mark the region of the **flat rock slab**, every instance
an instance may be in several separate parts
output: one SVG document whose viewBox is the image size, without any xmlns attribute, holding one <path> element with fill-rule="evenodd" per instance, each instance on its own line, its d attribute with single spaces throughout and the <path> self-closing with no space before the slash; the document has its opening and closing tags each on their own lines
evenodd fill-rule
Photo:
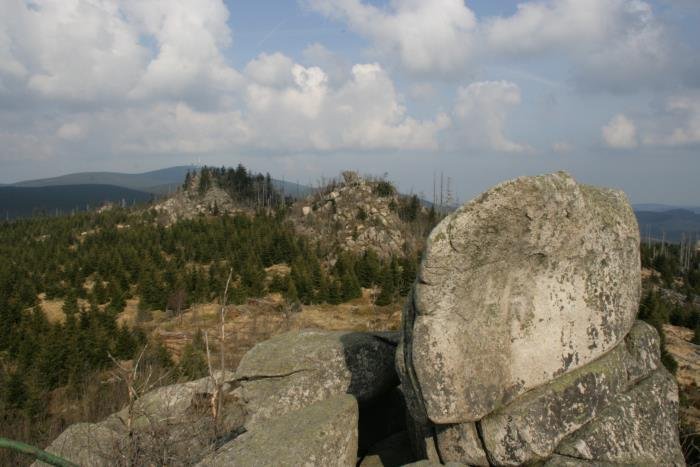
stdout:
<svg viewBox="0 0 700 467">
<path fill-rule="evenodd" d="M 222 447 L 199 463 L 199 467 L 247 467 L 251 466 L 266 467 L 330 466 L 347 467 L 354 467 L 357 461 L 358 435 L 357 431 L 358 415 L 358 407 L 355 398 L 350 395 L 341 395 L 314 404 L 260 424 Z"/>
<path fill-rule="evenodd" d="M 397 338 L 394 334 L 303 330 L 283 334 L 258 344 L 244 355 L 234 377 L 241 387 L 236 390 L 245 403 L 249 418 L 246 423 L 247 427 L 268 419 L 299 409 L 315 402 L 341 394 L 352 394 L 361 403 L 388 392 L 399 383 L 394 366 L 394 357 Z"/>
<path fill-rule="evenodd" d="M 637 311 L 641 287 L 638 224 L 628 201 L 622 192 L 578 184 L 567 174 L 561 172 L 543 176 L 518 178 L 496 186 L 448 216 L 431 232 L 413 296 L 416 315 L 403 317 L 412 330 L 408 337 L 404 331 L 404 352 L 407 367 L 412 367 L 428 419 L 437 424 L 459 423 L 478 420 L 524 393 L 591 362 L 615 347 L 631 329 Z"/>
</svg>

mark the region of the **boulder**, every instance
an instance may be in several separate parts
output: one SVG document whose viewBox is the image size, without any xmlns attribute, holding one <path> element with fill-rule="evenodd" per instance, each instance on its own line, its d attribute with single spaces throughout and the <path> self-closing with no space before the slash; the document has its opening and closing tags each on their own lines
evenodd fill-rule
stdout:
<svg viewBox="0 0 700 467">
<path fill-rule="evenodd" d="M 630 465 L 665 465 L 684 466 L 685 462 L 680 447 L 677 425 L 678 413 L 678 390 L 676 381 L 663 367 L 650 376 L 642 380 L 627 392 L 620 395 L 592 421 L 563 441 L 557 449 L 558 454 L 576 459 Z"/>
<path fill-rule="evenodd" d="M 476 424 L 472 422 L 468 423 L 449 425 L 441 425 L 435 427 L 435 442 L 442 461 L 447 462 L 463 463 L 472 466 L 482 466 L 489 467 L 489 462 L 479 437 Z"/>
<path fill-rule="evenodd" d="M 659 366 L 659 350 L 658 335 L 652 327 L 642 322 L 637 322 L 634 329 L 626 339 L 603 357 L 579 369 L 573 371 L 527 393 L 509 405 L 501 408 L 483 418 L 480 423 L 484 446 L 492 463 L 499 465 L 518 465 L 546 459 L 553 454 L 562 440 L 594 419 L 622 393 L 638 380 L 629 378 L 643 373 L 647 376 Z"/>
<path fill-rule="evenodd" d="M 637 310 L 641 287 L 638 225 L 633 212 L 623 192 L 578 184 L 570 175 L 562 172 L 543 176 L 518 178 L 496 186 L 448 216 L 431 232 L 413 295 L 414 315 L 408 314 L 403 318 L 412 331 L 404 346 L 405 367 L 412 367 L 427 417 L 436 424 L 460 423 L 478 420 L 530 390 L 594 361 L 616 346 L 632 327 Z"/>
<path fill-rule="evenodd" d="M 119 454 L 125 452 L 125 443 L 120 433 L 99 424 L 91 423 L 78 423 L 70 426 L 59 435 L 45 450 L 50 453 L 61 457 L 81 466 L 108 467 L 115 465 L 115 459 L 120 458 Z M 40 461 L 35 461 L 31 467 L 46 466 L 50 465 Z"/>
<path fill-rule="evenodd" d="M 357 459 L 358 436 L 357 432 L 358 408 L 355 398 L 350 395 L 340 395 L 308 406 L 295 412 L 288 413 L 260 424 L 220 448 L 199 463 L 199 467 L 231 466 L 288 467 L 307 466 L 324 466 L 355 467 Z"/>
<path fill-rule="evenodd" d="M 246 428 L 268 419 L 279 416 L 333 396 L 348 393 L 356 397 L 361 404 L 390 391 L 399 382 L 394 368 L 394 357 L 398 333 L 371 333 L 332 331 L 304 330 L 285 333 L 258 344 L 245 354 L 235 374 L 235 380 L 241 386 L 235 391 L 245 404 L 249 417 L 246 423 Z"/>
</svg>

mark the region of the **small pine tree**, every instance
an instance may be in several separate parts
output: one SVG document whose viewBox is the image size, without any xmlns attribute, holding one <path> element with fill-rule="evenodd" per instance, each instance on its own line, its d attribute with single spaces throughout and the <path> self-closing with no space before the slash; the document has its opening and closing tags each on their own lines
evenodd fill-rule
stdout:
<svg viewBox="0 0 700 467">
<path fill-rule="evenodd" d="M 178 372 L 182 380 L 191 380 L 200 378 L 206 376 L 207 372 L 207 364 L 205 354 L 200 350 L 196 349 L 192 343 L 187 343 L 184 348 L 182 356 L 178 365 Z"/>
</svg>

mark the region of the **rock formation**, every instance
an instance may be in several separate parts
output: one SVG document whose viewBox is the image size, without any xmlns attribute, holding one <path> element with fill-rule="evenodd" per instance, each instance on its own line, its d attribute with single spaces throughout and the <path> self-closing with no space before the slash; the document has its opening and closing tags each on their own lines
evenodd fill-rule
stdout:
<svg viewBox="0 0 700 467">
<path fill-rule="evenodd" d="M 578 184 L 566 173 L 516 179 L 493 188 L 444 219 L 430 235 L 419 276 L 405 308 L 402 333 L 369 333 L 307 330 L 285 333 L 257 345 L 244 356 L 236 372 L 225 375 L 222 417 L 213 427 L 208 410 L 213 388 L 210 378 L 156 389 L 137 400 L 131 411 L 127 408 L 99 423 L 71 425 L 47 450 L 91 466 L 113 465 L 125 459 L 132 464 L 278 466 L 317 465 L 375 467 L 404 464 L 417 466 L 516 465 L 565 466 L 684 465 L 677 432 L 678 392 L 676 381 L 660 363 L 659 336 L 654 328 L 635 319 L 640 295 L 639 233 L 632 211 L 623 193 Z M 349 175 L 346 184 L 360 183 Z"/>
<path fill-rule="evenodd" d="M 69 427 L 46 449 L 50 452 L 95 467 L 115 465 L 116 460 L 132 459 L 135 465 L 198 465 L 202 466 L 237 465 L 281 466 L 320 465 L 354 466 L 359 452 L 364 452 L 379 441 L 403 429 L 405 411 L 400 393 L 396 389 L 398 378 L 394 368 L 395 351 L 399 337 L 398 333 L 370 333 L 305 330 L 289 332 L 258 344 L 245 355 L 236 372 L 224 374 L 223 409 L 218 428 L 212 422 L 209 403 L 214 389 L 210 378 L 158 388 L 139 398 L 131 412 L 132 434 L 128 434 L 127 423 L 130 416 L 128 407 L 97 424 L 79 424 Z M 367 428 L 358 433 L 358 426 Z"/>
<path fill-rule="evenodd" d="M 397 354 L 397 365 L 410 414 L 410 437 L 418 455 L 434 462 L 460 462 L 471 465 L 519 465 L 537 462 L 605 462 L 615 464 L 683 465 L 677 434 L 678 393 L 676 383 L 660 364 L 658 336 L 653 328 L 635 320 L 640 297 L 639 231 L 631 208 L 622 192 L 580 185 L 564 172 L 545 176 L 520 178 L 496 186 L 444 219 L 430 235 L 417 283 L 405 309 L 403 341 Z"/>
<path fill-rule="evenodd" d="M 298 203 L 294 210 L 294 220 L 299 232 L 312 238 L 340 246 L 343 249 L 360 253 L 370 248 L 382 256 L 401 255 L 406 245 L 410 249 L 415 249 L 419 241 L 410 231 L 399 217 L 398 212 L 400 197 L 387 182 L 365 179 L 354 172 L 346 171 L 342 174 L 344 180 L 331 185 Z M 388 191 L 381 191 L 383 186 Z"/>
<path fill-rule="evenodd" d="M 211 215 L 219 213 L 233 214 L 241 212 L 248 212 L 250 211 L 235 203 L 229 194 L 220 187 L 213 185 L 203 193 L 199 193 L 198 188 L 201 173 L 195 173 L 190 180 L 189 185 L 179 190 L 171 196 L 153 205 L 152 209 L 156 212 L 158 224 L 169 226 L 181 220 L 187 220 L 196 218 L 200 216 Z"/>
</svg>

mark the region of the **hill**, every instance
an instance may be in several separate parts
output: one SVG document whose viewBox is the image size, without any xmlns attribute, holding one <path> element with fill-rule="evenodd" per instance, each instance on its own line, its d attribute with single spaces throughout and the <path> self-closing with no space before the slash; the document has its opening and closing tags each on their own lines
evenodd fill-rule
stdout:
<svg viewBox="0 0 700 467">
<path fill-rule="evenodd" d="M 680 242 L 683 237 L 692 239 L 696 238 L 700 238 L 700 214 L 687 209 L 673 209 L 664 211 L 635 211 L 638 220 L 640 233 L 643 238 L 650 238 L 660 240 L 663 238 L 667 241 L 674 242 Z"/>
<path fill-rule="evenodd" d="M 112 185 L 151 193 L 162 194 L 175 191 L 185 178 L 187 172 L 195 168 L 191 166 L 179 166 L 136 174 L 112 172 L 85 172 L 68 174 L 56 177 L 18 182 L 12 185 L 18 187 L 40 187 L 74 185 Z"/>
<path fill-rule="evenodd" d="M 636 211 L 665 212 L 664 211 L 678 210 L 678 209 L 691 211 L 697 214 L 700 214 L 700 206 L 680 206 L 663 204 L 653 203 L 644 203 L 642 204 L 634 204 L 632 208 Z"/>
<path fill-rule="evenodd" d="M 73 210 L 81 211 L 100 206 L 107 202 L 122 203 L 126 205 L 147 202 L 153 198 L 153 194 L 123 187 L 110 185 L 98 185 L 85 184 L 81 185 L 70 185 L 35 187 L 15 186 L 0 186 L 0 216 L 5 220 L 44 214 L 45 215 L 65 214 Z"/>
<path fill-rule="evenodd" d="M 198 169 L 194 166 L 177 166 L 141 173 L 93 172 L 72 173 L 56 177 L 23 181 L 10 185 L 20 187 L 39 187 L 73 185 L 109 185 L 123 187 L 160 195 L 173 193 L 182 185 L 187 173 Z M 311 187 L 287 181 L 272 179 L 273 186 L 279 191 L 295 199 L 307 196 L 314 191 Z"/>
</svg>

